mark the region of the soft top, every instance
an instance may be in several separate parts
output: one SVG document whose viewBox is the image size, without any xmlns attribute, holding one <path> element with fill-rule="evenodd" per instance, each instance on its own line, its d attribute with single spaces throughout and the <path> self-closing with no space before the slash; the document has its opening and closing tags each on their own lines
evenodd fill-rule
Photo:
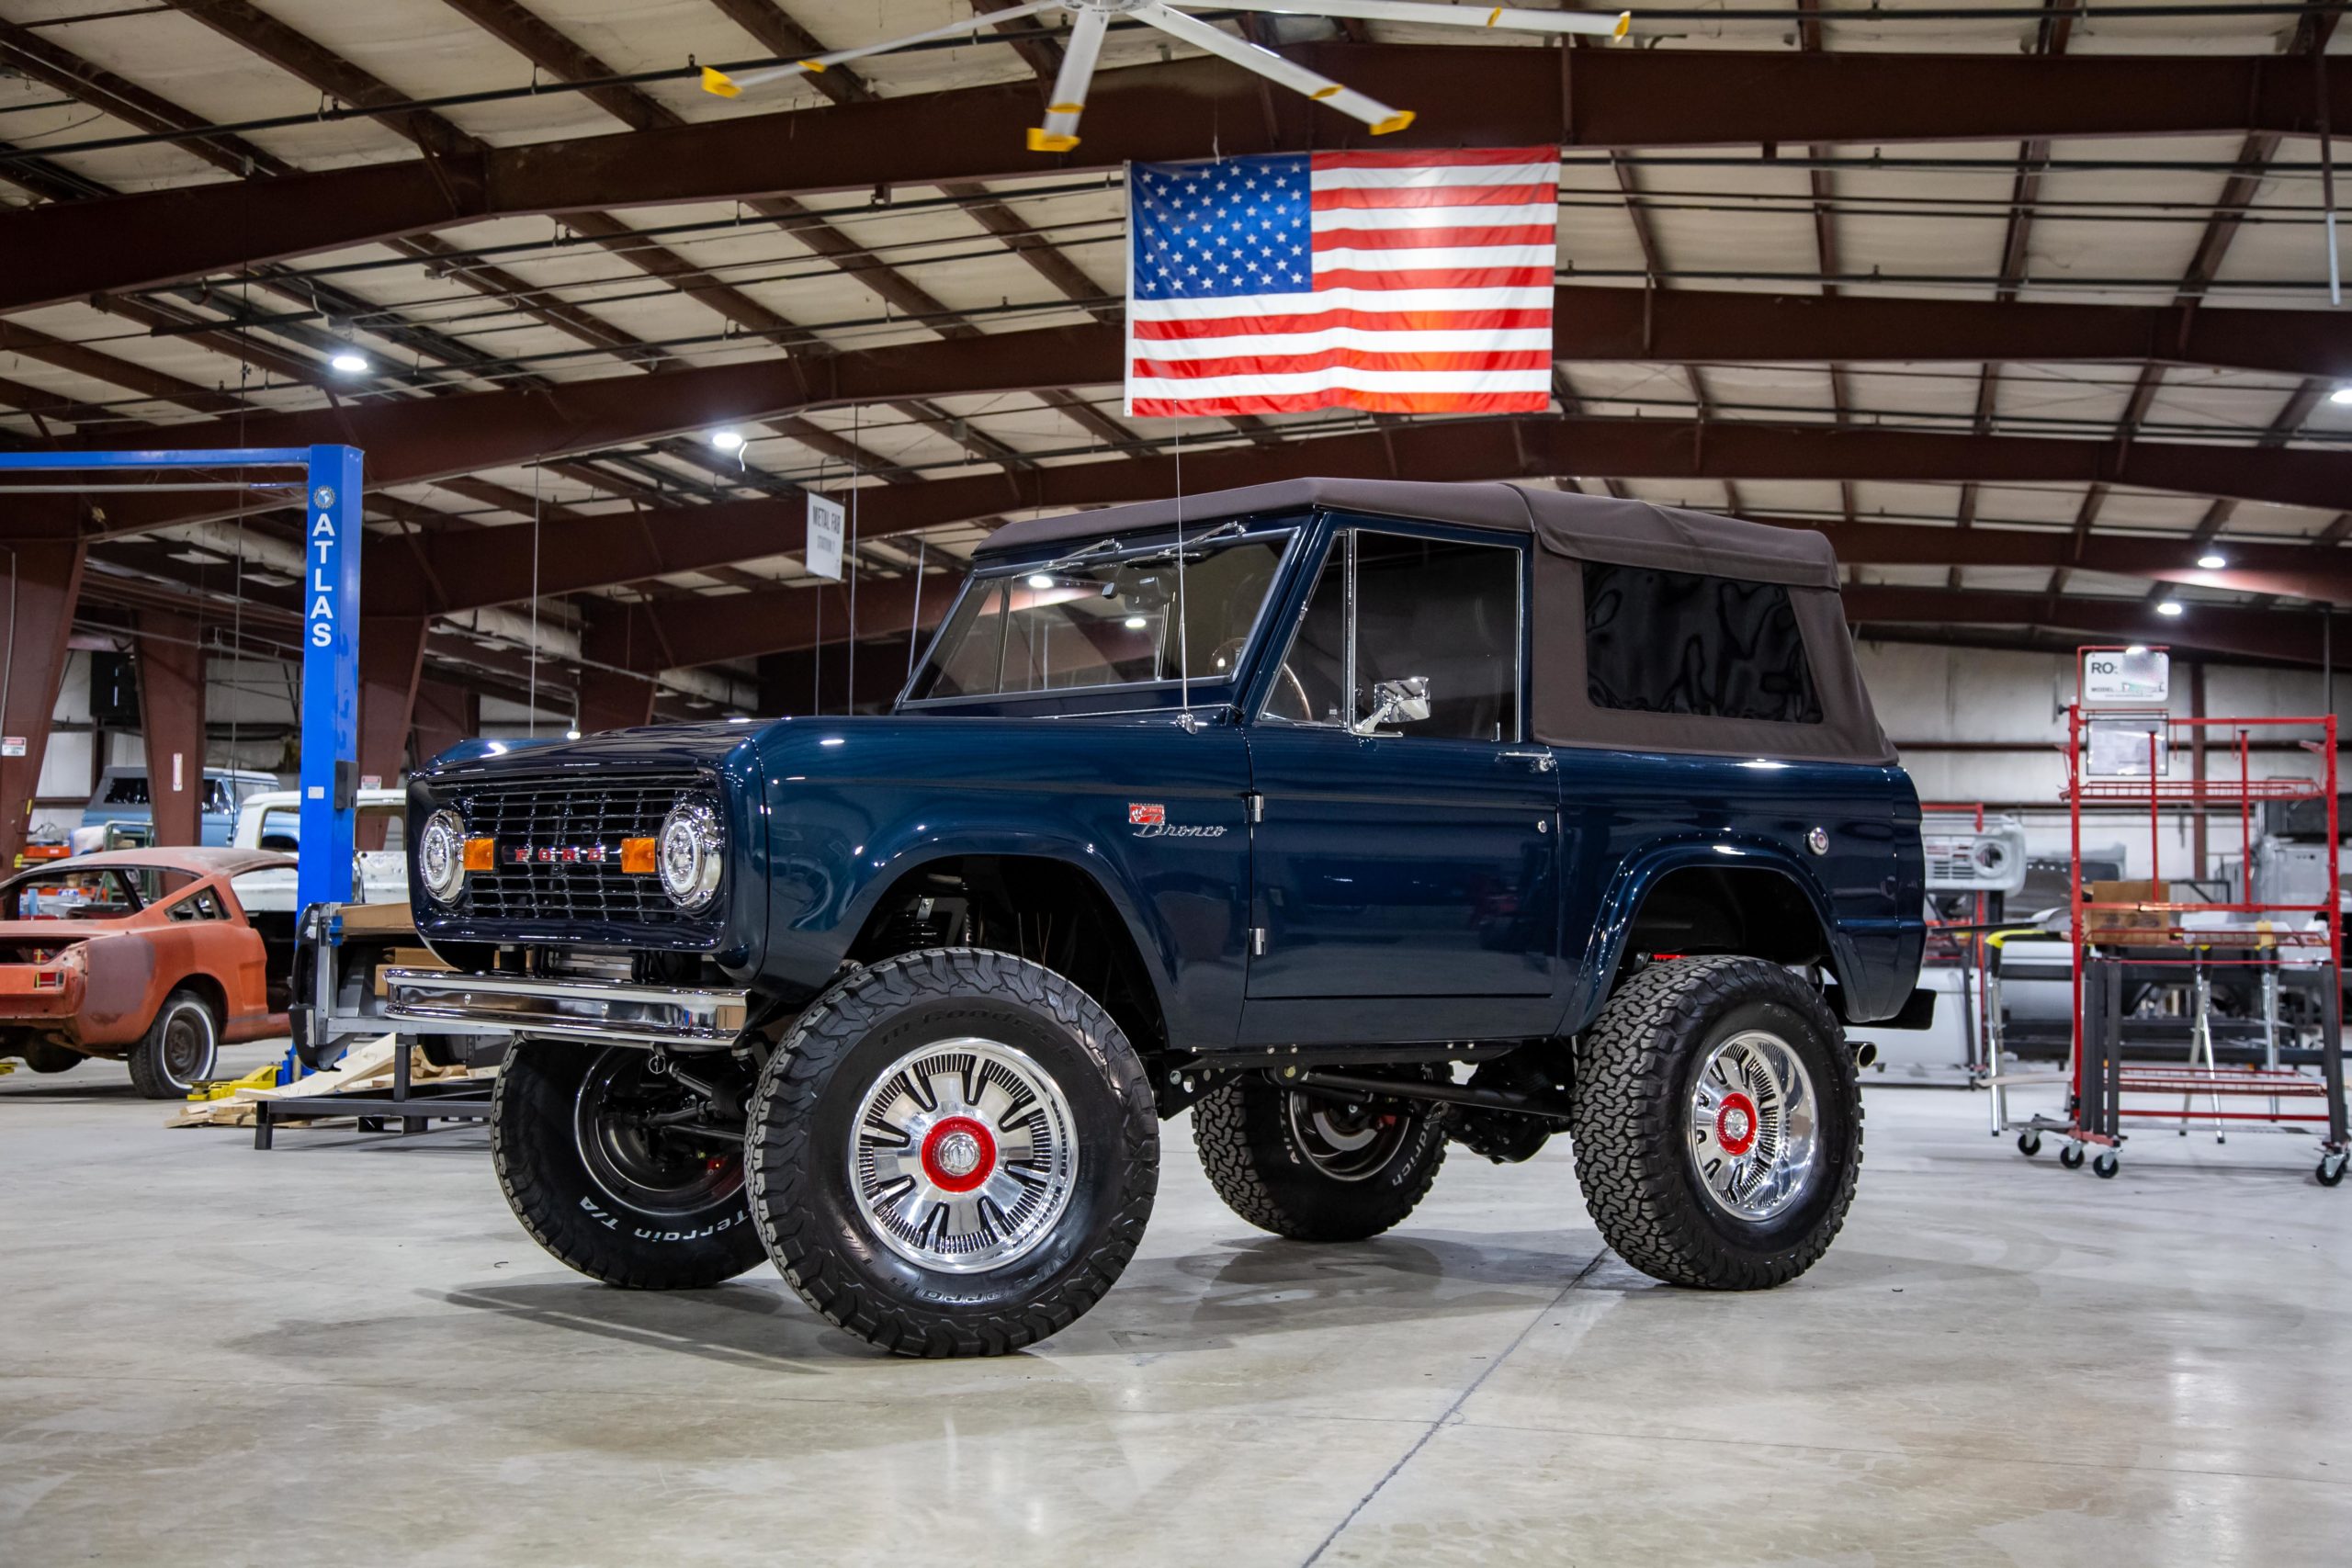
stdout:
<svg viewBox="0 0 2352 1568">
<path fill-rule="evenodd" d="M 1110 536 L 1313 511 L 1513 531 L 1533 536 L 1531 711 L 1532 734 L 1548 744 L 1650 751 L 1817 759 L 1886 764 L 1896 759 L 1871 709 L 1839 601 L 1838 564 L 1826 537 L 1807 528 L 1782 528 L 1642 502 L 1498 482 L 1447 483 L 1329 479 L 1304 479 L 1011 524 L 990 536 L 975 564 Z M 1619 568 L 1724 581 L 1722 590 L 1699 595 L 1682 614 L 1635 628 L 1661 664 L 1686 667 L 1705 661 L 1694 649 L 1712 638 L 1719 648 L 1753 649 L 1765 624 L 1779 616 L 1793 620 L 1819 699 L 1819 719 L 1801 722 L 1629 707 L 1595 684 L 1589 673 L 1587 579 Z"/>
<path fill-rule="evenodd" d="M 1834 554 L 1826 538 L 1810 529 L 1777 527 L 1635 501 L 1552 491 L 1504 482 L 1452 483 L 1308 478 L 1012 523 L 992 534 L 980 549 L 981 558 L 1026 552 L 1035 547 L 1124 534 L 1316 509 L 1532 533 L 1552 554 L 1600 563 L 1692 572 L 1799 587 L 1835 589 L 1838 581 Z"/>
</svg>

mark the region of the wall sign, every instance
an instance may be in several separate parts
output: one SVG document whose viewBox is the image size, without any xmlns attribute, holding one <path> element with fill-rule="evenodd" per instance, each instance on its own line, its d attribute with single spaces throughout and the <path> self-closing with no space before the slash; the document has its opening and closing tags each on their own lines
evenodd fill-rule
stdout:
<svg viewBox="0 0 2352 1568">
<path fill-rule="evenodd" d="M 2168 701 L 2169 652 L 2163 649 L 2141 648 L 2137 649 L 2093 650 L 2083 655 L 2080 698 L 2085 705 L 2159 705 Z"/>
</svg>

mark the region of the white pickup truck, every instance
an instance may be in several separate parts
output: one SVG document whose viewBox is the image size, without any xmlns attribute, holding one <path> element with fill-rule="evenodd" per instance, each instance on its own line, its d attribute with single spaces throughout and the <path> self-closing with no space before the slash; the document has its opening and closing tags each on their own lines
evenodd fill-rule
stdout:
<svg viewBox="0 0 2352 1568">
<path fill-rule="evenodd" d="M 408 896 L 404 843 L 406 795 L 402 789 L 361 789 L 356 805 L 363 843 L 380 836 L 381 849 L 362 849 L 354 855 L 352 903 L 406 903 Z M 237 847 L 300 853 L 300 791 L 277 789 L 249 795 L 242 805 L 231 841 Z M 238 884 L 239 899 L 249 908 L 297 915 L 296 869 L 288 866 L 252 874 Z M 380 835 L 368 831 L 375 824 L 381 824 Z"/>
</svg>

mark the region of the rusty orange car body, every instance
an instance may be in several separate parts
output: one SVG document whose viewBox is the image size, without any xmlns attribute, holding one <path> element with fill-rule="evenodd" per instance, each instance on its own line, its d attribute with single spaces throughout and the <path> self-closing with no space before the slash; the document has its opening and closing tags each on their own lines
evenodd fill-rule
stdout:
<svg viewBox="0 0 2352 1568">
<path fill-rule="evenodd" d="M 232 884 L 248 874 L 294 866 L 290 855 L 227 848 L 152 848 L 86 855 L 32 868 L 0 885 L 0 1056 L 23 1055 L 37 1067 L 71 1065 L 57 1054 L 128 1057 L 160 1028 L 166 1004 L 187 992 L 207 1004 L 215 1044 L 263 1038 L 285 1032 L 286 943 L 266 938 Z"/>
</svg>

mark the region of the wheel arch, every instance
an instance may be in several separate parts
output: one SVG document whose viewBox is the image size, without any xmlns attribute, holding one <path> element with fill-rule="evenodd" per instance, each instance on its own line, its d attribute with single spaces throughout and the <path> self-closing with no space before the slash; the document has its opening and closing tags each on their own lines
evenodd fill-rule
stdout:
<svg viewBox="0 0 2352 1568">
<path fill-rule="evenodd" d="M 855 935 L 845 956 L 854 963 L 870 964 L 928 945 L 972 945 L 1011 953 L 1058 973 L 1105 1008 L 1146 1061 L 1156 1060 L 1166 1049 L 1169 1031 L 1162 992 L 1163 968 L 1137 936 L 1134 910 L 1093 868 L 1051 843 L 1016 852 L 967 850 L 907 858 L 860 903 Z M 928 919 L 918 913 L 926 897 L 935 906 Z"/>
<path fill-rule="evenodd" d="M 1601 915 L 1593 927 L 1584 988 L 1571 1009 L 1568 1033 L 1587 1029 L 1626 975 L 1628 959 L 1646 953 L 1736 954 L 1786 964 L 1817 964 L 1847 984 L 1854 955 L 1840 936 L 1827 896 L 1815 878 L 1777 845 L 1711 840 L 1703 842 L 1663 845 L 1629 862 L 1604 899 Z"/>
</svg>

